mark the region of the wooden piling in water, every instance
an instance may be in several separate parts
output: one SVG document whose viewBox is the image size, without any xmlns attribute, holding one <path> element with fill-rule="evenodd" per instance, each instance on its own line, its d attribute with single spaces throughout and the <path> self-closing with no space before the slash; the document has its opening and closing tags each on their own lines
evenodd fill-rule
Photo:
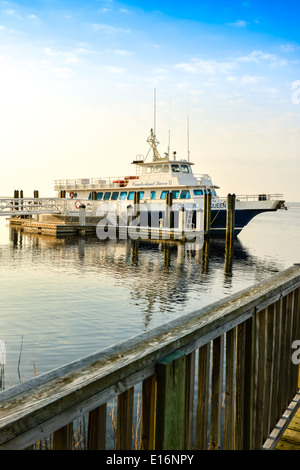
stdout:
<svg viewBox="0 0 300 470">
<path fill-rule="evenodd" d="M 228 194 L 227 199 L 227 203 L 226 226 L 226 231 L 225 254 L 225 272 L 230 273 L 232 269 L 233 251 L 234 245 L 235 213 L 235 201 L 236 197 L 235 194 Z"/>
<path fill-rule="evenodd" d="M 205 194 L 204 197 L 204 230 L 207 234 L 208 235 L 210 234 L 211 222 L 211 194 Z"/>
</svg>

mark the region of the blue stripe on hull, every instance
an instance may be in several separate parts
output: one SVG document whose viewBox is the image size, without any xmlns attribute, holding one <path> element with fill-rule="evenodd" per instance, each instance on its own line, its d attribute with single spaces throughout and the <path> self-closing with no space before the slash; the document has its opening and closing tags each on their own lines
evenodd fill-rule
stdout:
<svg viewBox="0 0 300 470">
<path fill-rule="evenodd" d="M 263 212 L 268 212 L 271 210 L 252 209 L 248 209 L 238 210 L 238 208 L 235 212 L 235 236 L 257 215 Z M 218 211 L 213 209 L 211 212 L 211 229 L 212 233 L 218 235 L 222 235 L 220 236 L 226 235 L 226 218 L 227 210 L 222 210 Z"/>
</svg>

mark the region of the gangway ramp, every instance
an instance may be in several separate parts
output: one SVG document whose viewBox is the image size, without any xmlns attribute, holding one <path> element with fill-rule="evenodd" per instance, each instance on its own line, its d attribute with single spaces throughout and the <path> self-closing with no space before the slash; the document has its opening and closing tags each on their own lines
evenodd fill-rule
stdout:
<svg viewBox="0 0 300 470">
<path fill-rule="evenodd" d="M 38 214 L 61 214 L 62 209 L 61 204 L 61 198 L 10 198 L 0 197 L 0 216 L 22 216 Z"/>
</svg>

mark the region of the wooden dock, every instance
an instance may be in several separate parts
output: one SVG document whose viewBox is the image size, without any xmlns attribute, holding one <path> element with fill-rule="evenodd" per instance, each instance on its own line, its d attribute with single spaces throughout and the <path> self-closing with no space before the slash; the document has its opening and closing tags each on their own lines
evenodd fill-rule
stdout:
<svg viewBox="0 0 300 470">
<path fill-rule="evenodd" d="M 291 422 L 282 436 L 280 440 L 275 448 L 277 450 L 300 450 L 300 408 L 299 408 Z"/>
<path fill-rule="evenodd" d="M 87 449 L 146 450 L 252 450 L 280 448 L 287 442 L 286 437 L 299 437 L 298 425 L 300 398 L 298 382 L 299 360 L 292 360 L 293 350 L 300 337 L 300 265 L 295 265 L 285 271 L 273 275 L 268 279 L 233 295 L 106 349 L 95 353 L 8 389 L 0 392 L 0 449 L 12 450 L 34 448 L 35 443 L 52 436 L 51 441 L 54 450 L 73 449 L 72 435 L 75 421 L 86 416 L 88 424 Z M 115 397 L 115 439 L 111 442 L 108 412 Z M 134 412 L 140 410 L 140 429 L 134 419 Z M 141 391 L 141 408 L 137 407 L 137 390 Z M 137 447 L 132 436 L 139 435 Z"/>
</svg>

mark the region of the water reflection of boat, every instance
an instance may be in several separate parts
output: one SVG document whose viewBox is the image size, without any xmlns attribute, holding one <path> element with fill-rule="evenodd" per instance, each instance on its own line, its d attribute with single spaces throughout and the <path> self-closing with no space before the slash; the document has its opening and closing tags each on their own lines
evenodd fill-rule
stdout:
<svg viewBox="0 0 300 470">
<path fill-rule="evenodd" d="M 109 285 L 116 285 L 130 293 L 130 304 L 137 306 L 143 316 L 144 328 L 152 326 L 154 316 L 158 314 L 166 321 L 174 316 L 174 310 L 180 314 L 197 305 L 197 308 L 218 299 L 223 295 L 230 295 L 238 279 L 239 289 L 258 281 L 271 271 L 280 269 L 274 260 L 263 262 L 251 255 L 239 240 L 235 240 L 232 256 L 232 263 L 226 265 L 226 243 L 224 239 L 216 239 L 206 240 L 202 248 L 198 250 L 189 249 L 186 243 L 163 243 L 128 239 L 99 241 L 98 237 L 72 238 L 57 239 L 50 236 L 23 233 L 19 228 L 10 227 L 11 249 L 35 253 L 35 258 L 49 270 L 71 272 L 74 277 L 86 278 L 93 286 L 105 278 Z M 130 305 L 124 305 L 124 316 L 130 307 Z M 7 256 L 12 256 L 8 251 Z"/>
</svg>

